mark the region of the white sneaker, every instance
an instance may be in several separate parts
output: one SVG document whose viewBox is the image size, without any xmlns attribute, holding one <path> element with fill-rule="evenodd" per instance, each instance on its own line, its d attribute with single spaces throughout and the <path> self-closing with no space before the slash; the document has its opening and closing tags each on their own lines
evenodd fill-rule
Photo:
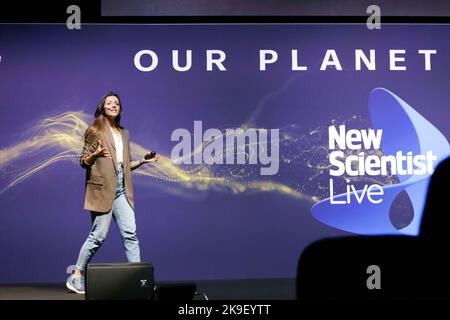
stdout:
<svg viewBox="0 0 450 320">
<path fill-rule="evenodd" d="M 73 273 L 72 275 L 69 276 L 66 282 L 66 287 L 70 290 L 75 292 L 79 294 L 85 294 L 85 284 L 84 277 L 82 276 L 78 277 L 74 277 Z"/>
</svg>

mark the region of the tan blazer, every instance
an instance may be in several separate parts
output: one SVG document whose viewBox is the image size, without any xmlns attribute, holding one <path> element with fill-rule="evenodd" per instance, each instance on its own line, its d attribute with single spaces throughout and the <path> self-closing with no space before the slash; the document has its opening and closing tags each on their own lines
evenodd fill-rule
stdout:
<svg viewBox="0 0 450 320">
<path fill-rule="evenodd" d="M 80 165 L 86 169 L 86 177 L 85 194 L 84 209 L 86 210 L 105 213 L 111 210 L 115 197 L 117 185 L 117 168 L 116 151 L 113 137 L 111 132 L 107 129 L 107 133 L 100 133 L 95 136 L 91 135 L 85 138 L 85 143 L 80 158 Z M 129 134 L 128 129 L 120 129 L 123 143 L 123 153 L 124 175 L 126 194 L 130 206 L 134 209 L 134 197 L 130 164 L 131 160 Z M 99 138 L 102 142 L 103 146 L 107 148 L 113 158 L 112 160 L 105 157 L 100 157 L 90 166 L 83 161 L 84 157 L 94 152 L 97 147 Z"/>
</svg>

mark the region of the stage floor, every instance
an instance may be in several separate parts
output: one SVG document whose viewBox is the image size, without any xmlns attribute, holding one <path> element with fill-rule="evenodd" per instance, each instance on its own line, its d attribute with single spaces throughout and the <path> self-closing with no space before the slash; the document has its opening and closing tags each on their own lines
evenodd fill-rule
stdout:
<svg viewBox="0 0 450 320">
<path fill-rule="evenodd" d="M 248 279 L 246 280 L 232 280 L 208 281 L 204 280 L 200 281 L 189 281 L 197 284 L 197 292 L 202 292 L 211 300 L 295 300 L 295 279 Z M 71 292 L 66 288 L 64 283 L 51 284 L 6 284 L 0 285 L 0 300 L 84 300 L 86 296 Z M 204 300 L 203 296 L 197 295 L 194 300 Z M 175 282 L 159 282 L 156 284 L 170 284 Z"/>
</svg>

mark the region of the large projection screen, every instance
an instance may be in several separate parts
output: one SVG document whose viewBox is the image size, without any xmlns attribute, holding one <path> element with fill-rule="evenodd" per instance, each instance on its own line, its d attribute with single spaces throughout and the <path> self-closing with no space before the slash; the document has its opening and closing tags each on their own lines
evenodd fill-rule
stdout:
<svg viewBox="0 0 450 320">
<path fill-rule="evenodd" d="M 319 239 L 357 234 L 375 235 L 382 234 L 417 235 L 430 174 L 439 162 L 449 154 L 450 120 L 450 25 L 384 24 L 380 30 L 369 30 L 365 24 L 113 24 L 83 24 L 81 30 L 68 30 L 65 24 L 0 24 L 0 88 L 2 124 L 0 128 L 0 283 L 41 282 L 59 282 L 65 279 L 67 269 L 74 265 L 80 248 L 88 234 L 91 222 L 89 212 L 84 210 L 85 171 L 79 164 L 84 131 L 93 120 L 96 105 L 104 94 L 113 90 L 120 95 L 123 107 L 122 124 L 130 131 L 132 159 L 141 159 L 147 151 L 154 150 L 161 155 L 161 160 L 133 171 L 136 222 L 143 260 L 153 262 L 156 280 L 184 280 L 294 278 L 300 253 L 309 244 Z M 117 226 L 113 223 L 105 243 L 92 262 L 126 262 Z"/>
</svg>

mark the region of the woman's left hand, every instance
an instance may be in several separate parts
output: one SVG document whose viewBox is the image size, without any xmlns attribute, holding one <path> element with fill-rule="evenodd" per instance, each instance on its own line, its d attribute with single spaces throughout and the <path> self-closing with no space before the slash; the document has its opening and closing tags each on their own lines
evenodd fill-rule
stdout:
<svg viewBox="0 0 450 320">
<path fill-rule="evenodd" d="M 141 162 L 142 164 L 151 163 L 157 162 L 160 158 L 160 156 L 158 153 L 155 157 L 147 160 L 145 159 L 141 160 Z"/>
</svg>

